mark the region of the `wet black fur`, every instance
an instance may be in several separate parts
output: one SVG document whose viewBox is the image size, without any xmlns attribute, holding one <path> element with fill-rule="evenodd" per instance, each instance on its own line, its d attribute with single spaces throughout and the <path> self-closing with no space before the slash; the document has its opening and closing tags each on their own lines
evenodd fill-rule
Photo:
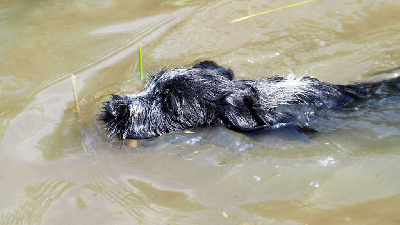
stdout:
<svg viewBox="0 0 400 225">
<path fill-rule="evenodd" d="M 163 70 L 153 77 L 146 87 L 144 91 L 131 95 L 113 95 L 112 99 L 105 104 L 105 110 L 101 117 L 110 133 L 118 136 L 122 139 L 143 139 L 156 137 L 166 133 L 180 132 L 193 127 L 203 127 L 215 125 L 224 125 L 228 128 L 240 132 L 252 132 L 289 126 L 294 126 L 301 130 L 314 129 L 301 122 L 289 111 L 284 107 L 296 105 L 305 105 L 311 110 L 331 109 L 344 107 L 350 103 L 367 97 L 386 83 L 347 85 L 337 85 L 325 83 L 311 77 L 296 78 L 280 77 L 252 80 L 233 80 L 234 75 L 231 69 L 219 66 L 210 61 L 204 61 L 192 67 L 188 67 Z M 399 78 L 393 82 L 398 85 Z"/>
</svg>

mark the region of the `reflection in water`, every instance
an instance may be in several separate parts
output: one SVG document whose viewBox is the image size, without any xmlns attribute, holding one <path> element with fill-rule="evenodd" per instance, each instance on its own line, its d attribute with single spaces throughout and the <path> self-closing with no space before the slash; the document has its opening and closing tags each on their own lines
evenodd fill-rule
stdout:
<svg viewBox="0 0 400 225">
<path fill-rule="evenodd" d="M 150 184 L 130 178 L 128 181 L 133 187 L 126 186 L 122 184 L 110 183 L 92 183 L 84 185 L 83 187 L 89 189 L 106 197 L 110 202 L 118 205 L 124 213 L 134 217 L 139 224 L 147 224 L 151 223 L 158 224 L 162 224 L 167 221 L 176 223 L 179 222 L 181 223 L 183 218 L 178 212 L 187 212 L 203 210 L 204 208 L 198 203 L 192 200 L 188 200 L 188 196 L 186 194 L 179 192 L 167 190 L 160 190 L 155 188 Z"/>
<path fill-rule="evenodd" d="M 40 224 L 43 217 L 47 210 L 51 207 L 52 203 L 60 198 L 62 194 L 72 187 L 76 183 L 72 182 L 67 183 L 64 181 L 45 181 L 33 184 L 25 188 L 25 198 L 13 212 L 1 214 L 0 219 L 0 223 L 5 225 L 8 224 Z"/>
<path fill-rule="evenodd" d="M 134 217 L 138 222 L 142 224 L 144 220 L 144 214 L 147 210 L 151 210 L 150 205 L 151 203 L 131 189 L 121 184 L 107 183 L 108 184 L 102 183 L 93 183 L 82 186 L 98 193 L 109 199 L 112 203 L 118 204 L 124 212 Z"/>
<path fill-rule="evenodd" d="M 150 184 L 141 181 L 130 179 L 127 181 L 134 187 L 141 191 L 146 197 L 148 199 L 155 204 L 162 207 L 169 208 L 179 211 L 196 211 L 204 209 L 200 204 L 192 200 L 188 200 L 188 196 L 184 193 L 180 192 L 165 190 L 160 190 L 154 187 Z"/>
<path fill-rule="evenodd" d="M 82 120 L 72 110 L 68 110 L 62 118 L 66 123 L 61 123 L 54 129 L 52 134 L 44 137 L 38 142 L 37 148 L 42 151 L 42 157 L 46 160 L 56 160 L 67 156 L 76 154 L 81 152 L 84 150 L 80 147 L 81 143 L 81 139 L 77 137 L 80 132 L 81 128 L 83 124 Z M 63 149 L 57 148 L 61 145 L 65 147 Z M 54 137 L 65 137 L 63 138 L 56 138 Z"/>
</svg>

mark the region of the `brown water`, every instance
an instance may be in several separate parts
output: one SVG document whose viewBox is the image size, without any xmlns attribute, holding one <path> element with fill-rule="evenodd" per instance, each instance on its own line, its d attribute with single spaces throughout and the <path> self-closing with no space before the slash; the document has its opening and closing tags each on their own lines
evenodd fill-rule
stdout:
<svg viewBox="0 0 400 225">
<path fill-rule="evenodd" d="M 0 166 L 0 224 L 400 224 L 400 104 L 376 103 L 359 113 L 336 115 L 320 124 L 337 127 L 314 135 L 302 134 L 288 129 L 255 136 L 245 136 L 220 127 L 196 130 L 194 134 L 174 134 L 140 142 L 138 148 L 130 148 L 126 142 L 110 141 L 98 117 L 102 102 L 108 99 L 109 94 L 139 91 L 141 87 L 137 72 L 128 72 L 137 59 L 137 45 L 142 43 L 145 70 L 152 73 L 163 67 L 189 65 L 199 60 L 210 59 L 233 69 L 238 79 L 248 79 L 293 73 L 299 76 L 310 75 L 327 82 L 346 83 L 393 77 L 400 73 L 400 0 L 318 0 L 308 4 L 276 12 L 234 24 L 229 21 L 246 15 L 292 4 L 297 1 L 160 0 L 144 1 L 111 0 L 59 1 L 2 0 L 0 4 Z M 74 111 L 69 73 L 76 75 L 81 108 L 79 116 Z"/>
</svg>

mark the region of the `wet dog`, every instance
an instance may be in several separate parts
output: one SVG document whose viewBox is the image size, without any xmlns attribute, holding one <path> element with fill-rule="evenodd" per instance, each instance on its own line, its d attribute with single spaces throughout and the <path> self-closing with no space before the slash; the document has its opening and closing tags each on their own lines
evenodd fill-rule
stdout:
<svg viewBox="0 0 400 225">
<path fill-rule="evenodd" d="M 112 99 L 105 103 L 104 111 L 101 117 L 112 136 L 116 135 L 123 139 L 144 139 L 156 137 L 167 133 L 180 132 L 190 128 L 223 125 L 232 130 L 246 133 L 292 126 L 300 130 L 317 130 L 300 121 L 293 111 L 287 110 L 292 106 L 306 106 L 308 110 L 336 109 L 344 107 L 351 103 L 367 97 L 386 83 L 379 83 L 347 85 L 337 85 L 326 83 L 310 77 L 296 78 L 292 76 L 284 77 L 279 77 L 251 80 L 233 80 L 234 75 L 231 69 L 219 66 L 212 61 L 204 61 L 192 67 L 187 67 L 172 69 L 164 69 L 151 78 L 144 91 L 135 94 L 125 95 L 113 95 Z"/>
</svg>

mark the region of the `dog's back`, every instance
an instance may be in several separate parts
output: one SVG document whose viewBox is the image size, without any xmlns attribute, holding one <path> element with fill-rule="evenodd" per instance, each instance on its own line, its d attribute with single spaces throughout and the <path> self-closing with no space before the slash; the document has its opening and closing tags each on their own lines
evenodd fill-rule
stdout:
<svg viewBox="0 0 400 225">
<path fill-rule="evenodd" d="M 298 78 L 293 75 L 283 77 L 277 77 L 262 79 L 251 81 L 236 81 L 239 82 L 245 82 L 253 87 L 257 92 L 261 103 L 268 108 L 276 108 L 283 105 L 304 104 L 315 105 L 316 107 L 327 108 L 334 108 L 343 106 L 365 95 L 363 90 L 346 86 L 329 84 L 310 77 L 304 77 Z"/>
</svg>

